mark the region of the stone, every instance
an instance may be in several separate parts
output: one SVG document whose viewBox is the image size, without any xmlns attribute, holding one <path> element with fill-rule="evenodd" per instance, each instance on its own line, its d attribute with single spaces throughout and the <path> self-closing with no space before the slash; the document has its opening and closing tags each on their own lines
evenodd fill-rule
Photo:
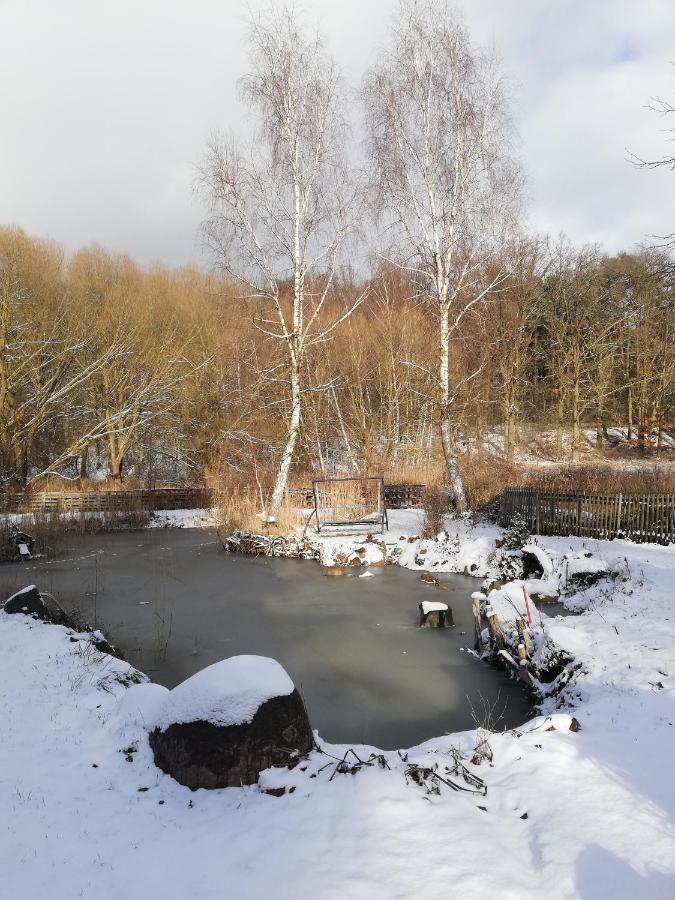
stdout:
<svg viewBox="0 0 675 900">
<path fill-rule="evenodd" d="M 219 788 L 257 783 L 260 772 L 272 766 L 286 766 L 313 748 L 312 733 L 303 701 L 296 688 L 290 695 L 273 698 L 261 704 L 250 722 L 227 726 L 223 726 L 201 720 L 185 723 L 176 723 L 163 730 L 155 729 L 149 735 L 156 765 L 180 783 L 194 790 L 201 788 Z"/>
<path fill-rule="evenodd" d="M 420 576 L 420 580 L 425 583 L 435 585 L 440 585 L 439 579 L 435 577 L 429 573 L 424 573 Z"/>
<path fill-rule="evenodd" d="M 55 599 L 49 594 L 41 594 L 35 585 L 30 585 L 10 597 L 4 604 L 4 611 L 9 614 L 21 613 L 35 617 L 45 622 L 56 624 L 67 624 L 67 616 Z"/>
<path fill-rule="evenodd" d="M 256 783 L 262 771 L 271 767 L 294 765 L 313 748 L 313 736 L 303 701 L 285 670 L 273 659 L 254 656 L 238 656 L 210 665 L 168 692 L 157 712 L 149 738 L 156 765 L 180 783 L 192 789 L 238 786 Z"/>
<path fill-rule="evenodd" d="M 541 604 L 551 604 L 559 602 L 560 598 L 558 593 L 545 581 L 541 582 L 541 586 L 538 586 L 536 580 L 529 582 L 529 586 L 528 593 L 531 600 L 536 603 Z"/>
</svg>

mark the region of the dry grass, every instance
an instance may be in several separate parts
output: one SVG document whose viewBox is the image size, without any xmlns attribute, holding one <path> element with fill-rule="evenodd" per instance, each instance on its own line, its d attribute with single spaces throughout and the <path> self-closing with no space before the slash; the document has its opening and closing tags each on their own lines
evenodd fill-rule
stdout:
<svg viewBox="0 0 675 900">
<path fill-rule="evenodd" d="M 448 490 L 436 485 L 430 485 L 425 488 L 423 498 L 424 518 L 422 528 L 422 538 L 429 539 L 436 537 L 443 529 L 443 517 L 450 512 L 450 496 Z"/>
<path fill-rule="evenodd" d="M 122 511 L 61 513 L 57 511 L 28 513 L 20 515 L 0 515 L 0 559 L 13 559 L 14 547 L 12 536 L 14 530 L 22 531 L 34 538 L 35 542 L 34 552 L 49 555 L 62 552 L 69 536 L 146 528 L 151 515 L 141 508 L 130 508 Z"/>
<path fill-rule="evenodd" d="M 407 455 L 397 460 L 385 459 L 379 460 L 372 472 L 383 476 L 386 484 L 394 485 L 399 484 L 412 484 L 435 485 L 444 483 L 447 479 L 447 472 L 444 459 L 441 452 L 431 453 L 421 456 Z"/>
<path fill-rule="evenodd" d="M 541 490 L 582 493 L 649 493 L 666 494 L 675 493 L 675 466 L 655 464 L 638 468 L 597 464 L 580 464 L 562 466 L 540 470 L 531 469 L 526 471 L 523 483 Z"/>
<path fill-rule="evenodd" d="M 264 491 L 250 485 L 229 481 L 222 481 L 216 492 L 214 503 L 217 528 L 225 534 L 229 534 L 238 531 L 257 534 L 288 535 L 303 523 L 303 514 L 290 499 L 286 499 L 274 517 L 274 521 L 269 521 L 265 514 L 266 497 Z"/>
<path fill-rule="evenodd" d="M 378 508 L 379 483 L 374 481 L 345 480 L 347 481 L 331 481 L 318 485 L 319 498 L 322 521 L 328 518 L 335 521 L 352 521 L 362 519 L 375 513 Z"/>
<path fill-rule="evenodd" d="M 469 510 L 481 510 L 497 496 L 503 487 L 523 484 L 523 470 L 517 468 L 502 458 L 488 453 L 480 454 L 463 454 L 459 459 L 459 467 L 463 482 Z"/>
<path fill-rule="evenodd" d="M 31 492 L 36 493 L 47 492 L 52 493 L 90 493 L 147 489 L 147 485 L 140 479 L 129 477 L 122 480 L 109 478 L 104 479 L 62 478 L 54 476 L 46 476 L 34 482 L 31 486 Z"/>
</svg>

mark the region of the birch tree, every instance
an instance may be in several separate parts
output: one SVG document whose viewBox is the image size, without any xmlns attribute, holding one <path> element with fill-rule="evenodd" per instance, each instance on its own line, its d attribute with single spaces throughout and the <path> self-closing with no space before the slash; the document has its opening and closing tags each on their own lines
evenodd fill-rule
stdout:
<svg viewBox="0 0 675 900">
<path fill-rule="evenodd" d="M 379 207 L 390 228 L 387 233 L 394 236 L 392 256 L 414 278 L 420 299 L 431 306 L 437 319 L 437 396 L 442 444 L 449 478 L 459 512 L 466 508 L 465 494 L 457 463 L 457 424 L 453 419 L 452 398 L 458 394 L 449 382 L 451 340 L 467 312 L 484 303 L 508 278 L 509 270 L 488 266 L 497 258 L 516 216 L 521 176 L 510 154 L 510 127 L 505 96 L 494 55 L 472 45 L 466 30 L 441 0 L 403 0 L 389 45 L 366 77 L 364 89 L 373 171 Z"/>
<path fill-rule="evenodd" d="M 259 122 L 252 149 L 246 152 L 240 144 L 217 137 L 211 141 L 199 175 L 199 185 L 208 203 L 208 216 L 203 224 L 203 236 L 217 263 L 243 287 L 245 300 L 254 305 L 253 324 L 258 331 L 284 348 L 283 365 L 272 364 L 260 374 L 271 383 L 282 383 L 287 391 L 286 436 L 279 460 L 269 509 L 273 513 L 281 504 L 300 431 L 303 400 L 307 390 L 306 365 L 309 349 L 325 341 L 364 298 L 364 293 L 349 301 L 331 317 L 326 316 L 342 252 L 351 229 L 354 198 L 343 150 L 347 135 L 340 78 L 319 37 L 307 34 L 289 7 L 275 8 L 251 22 L 249 36 L 251 72 L 240 81 L 242 97 Z"/>
</svg>

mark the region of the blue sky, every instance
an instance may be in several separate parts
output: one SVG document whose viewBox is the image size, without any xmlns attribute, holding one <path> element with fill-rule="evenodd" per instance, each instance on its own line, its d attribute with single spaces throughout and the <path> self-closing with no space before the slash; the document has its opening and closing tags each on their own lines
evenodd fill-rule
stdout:
<svg viewBox="0 0 675 900">
<path fill-rule="evenodd" d="M 195 232 L 202 213 L 191 191 L 194 168 L 213 129 L 245 132 L 248 124 L 236 96 L 236 79 L 246 68 L 244 37 L 246 10 L 260 5 L 221 0 L 0 0 L 0 223 L 17 223 L 30 232 L 54 238 L 71 250 L 96 241 L 146 263 L 156 260 L 176 265 L 201 259 Z M 519 135 L 518 148 L 528 180 L 528 225 L 534 231 L 566 232 L 574 240 L 600 242 L 609 250 L 629 249 L 650 235 L 675 231 L 675 173 L 638 171 L 626 160 L 629 149 L 646 158 L 667 153 L 666 122 L 645 107 L 654 95 L 675 99 L 675 0 L 466 0 L 457 3 L 476 41 L 497 46 L 510 87 Z M 384 40 L 394 0 L 307 0 L 301 6 L 323 32 L 348 81 L 357 86 L 363 71 Z"/>
</svg>

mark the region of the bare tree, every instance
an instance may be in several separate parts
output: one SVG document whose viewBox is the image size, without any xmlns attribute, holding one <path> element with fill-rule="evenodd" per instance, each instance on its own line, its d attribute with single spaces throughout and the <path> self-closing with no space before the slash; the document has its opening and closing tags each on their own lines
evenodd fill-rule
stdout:
<svg viewBox="0 0 675 900">
<path fill-rule="evenodd" d="M 675 155 L 671 154 L 652 159 L 645 159 L 634 153 L 629 153 L 629 157 L 636 167 L 652 170 L 665 167 L 675 172 Z M 662 98 L 656 98 L 650 103 L 648 108 L 672 122 L 675 112 L 675 104 Z M 664 235 L 653 236 L 660 242 L 660 246 L 671 248 L 675 247 L 675 231 Z M 675 143 L 675 127 L 665 130 L 669 136 L 667 139 L 669 143 Z"/>
<path fill-rule="evenodd" d="M 460 512 L 466 508 L 465 495 L 457 464 L 457 426 L 453 421 L 452 400 L 458 393 L 449 382 L 451 337 L 468 311 L 485 302 L 509 276 L 508 270 L 491 267 L 516 216 L 521 178 L 510 153 L 510 127 L 505 96 L 493 54 L 474 48 L 463 25 L 452 16 L 443 0 L 403 0 L 388 49 L 367 75 L 364 88 L 370 134 L 370 149 L 381 211 L 388 216 L 395 236 L 395 261 L 413 276 L 421 298 L 433 307 L 438 320 L 438 402 L 442 443 L 449 477 Z"/>
<path fill-rule="evenodd" d="M 354 197 L 343 151 L 347 132 L 340 79 L 319 38 L 306 35 L 290 7 L 276 8 L 252 21 L 249 36 L 252 71 L 240 82 L 243 97 L 260 121 L 253 148 L 245 154 L 234 142 L 216 138 L 211 141 L 198 180 L 209 205 L 209 216 L 203 224 L 203 235 L 219 266 L 246 288 L 246 299 L 255 303 L 254 325 L 263 334 L 285 347 L 285 365 L 271 365 L 260 375 L 274 383 L 282 382 L 290 393 L 285 444 L 280 457 L 271 502 L 271 512 L 281 504 L 300 429 L 303 394 L 307 391 L 305 365 L 309 348 L 327 340 L 336 327 L 347 318 L 366 295 L 348 301 L 327 320 L 326 315 L 342 251 L 351 228 Z"/>
</svg>

